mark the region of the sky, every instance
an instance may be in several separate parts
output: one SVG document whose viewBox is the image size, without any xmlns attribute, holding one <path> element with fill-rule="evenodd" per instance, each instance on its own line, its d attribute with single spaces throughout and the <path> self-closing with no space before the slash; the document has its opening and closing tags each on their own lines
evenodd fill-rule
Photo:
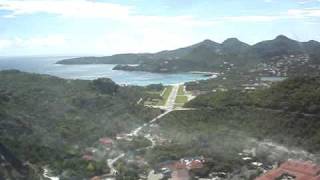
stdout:
<svg viewBox="0 0 320 180">
<path fill-rule="evenodd" d="M 228 38 L 235 37 L 244 42 L 251 44 L 264 40 L 272 39 L 281 34 L 300 41 L 316 40 L 320 42 L 320 0 L 0 0 L 0 56 L 49 55 L 108 55 L 120 53 L 156 52 L 162 50 L 173 49 L 186 46 L 208 39 L 218 42 L 222 42 Z"/>
</svg>

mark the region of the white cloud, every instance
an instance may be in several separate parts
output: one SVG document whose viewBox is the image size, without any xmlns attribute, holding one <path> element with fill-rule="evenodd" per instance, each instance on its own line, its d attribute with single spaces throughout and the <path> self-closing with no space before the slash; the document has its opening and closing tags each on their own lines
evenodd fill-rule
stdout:
<svg viewBox="0 0 320 180">
<path fill-rule="evenodd" d="M 115 4 L 90 1 L 82 0 L 23 0 L 25 1 L 17 0 L 0 0 L 0 9 L 12 12 L 5 17 L 14 17 L 20 15 L 39 13 L 48 13 L 55 14 L 68 17 L 89 18 L 120 18 L 128 16 L 131 7 Z"/>
<path fill-rule="evenodd" d="M 273 2 L 273 0 L 264 0 L 264 2 L 269 3 Z"/>
<path fill-rule="evenodd" d="M 10 40 L 4 39 L 0 39 L 0 49 L 3 49 L 11 46 L 12 42 Z"/>
<path fill-rule="evenodd" d="M 264 16 L 260 16 L 256 15 L 258 16 L 235 16 L 223 17 L 223 19 L 228 21 L 243 22 L 265 22 L 278 20 L 283 19 L 289 18 L 286 16 L 280 16 L 282 15 L 276 16 L 270 16 L 272 15 L 266 16 L 268 15 Z"/>
<path fill-rule="evenodd" d="M 104 34 L 100 34 L 98 39 L 92 39 L 90 34 L 95 32 L 88 32 L 88 37 L 78 38 L 71 35 L 67 42 L 62 35 L 53 35 L 42 37 L 0 39 L 0 49 L 10 48 L 15 49 L 20 48 L 26 50 L 37 49 L 48 47 L 54 47 L 59 50 L 65 52 L 75 51 L 77 53 L 79 51 L 109 54 L 132 52 L 152 52 L 167 49 L 173 49 L 197 42 L 203 38 L 208 38 L 208 34 L 203 34 L 202 31 L 207 31 L 218 25 L 224 26 L 227 23 L 242 23 L 269 22 L 280 20 L 310 18 L 319 16 L 319 9 L 292 9 L 282 13 L 265 15 L 228 16 L 222 17 L 204 18 L 200 19 L 190 15 L 169 16 L 143 15 L 136 12 L 134 7 L 111 3 L 90 0 L 0 0 L 0 10 L 4 10 L 8 11 L 7 17 L 15 18 L 13 17 L 41 13 L 46 13 L 68 18 L 72 18 L 71 20 L 83 19 L 84 18 L 101 19 L 103 23 L 107 23 L 111 20 L 121 23 L 121 27 L 112 27 Z M 278 2 L 281 0 L 263 0 L 266 2 Z M 306 0 L 298 0 L 301 2 Z"/>
<path fill-rule="evenodd" d="M 140 15 L 135 12 L 133 7 L 112 3 L 100 2 L 84 0 L 27 0 L 23 1 L 17 0 L 0 0 L 0 10 L 6 10 L 11 12 L 3 17 L 12 18 L 21 15 L 25 15 L 37 13 L 44 13 L 60 15 L 60 16 L 72 18 L 99 18 L 108 19 L 126 22 L 126 23 L 139 24 L 143 25 L 147 23 L 151 23 L 154 24 L 158 23 L 169 24 L 167 23 L 194 26 L 211 26 L 216 23 L 212 21 L 200 20 L 188 15 L 178 16 L 148 16 Z"/>
<path fill-rule="evenodd" d="M 320 0 L 291 0 L 298 3 L 299 4 L 305 4 L 313 2 L 320 2 Z M 280 0 L 264 0 L 264 2 L 268 3 L 272 3 L 276 2 L 280 3 L 282 1 Z"/>
<path fill-rule="evenodd" d="M 185 46 L 201 40 L 197 39 L 192 35 L 192 30 L 185 30 L 174 28 L 161 29 L 157 27 L 145 27 L 140 29 L 138 28 L 131 28 L 130 32 L 123 30 L 116 30 L 107 32 L 98 39 L 93 42 L 93 46 L 95 50 L 99 52 L 103 52 L 107 54 L 124 53 L 133 52 L 131 53 L 151 52 L 155 52 L 167 49 L 173 49 Z"/>
<path fill-rule="evenodd" d="M 320 0 L 295 0 L 300 4 L 305 4 L 313 2 L 320 2 Z"/>
<path fill-rule="evenodd" d="M 263 22 L 304 17 L 311 16 L 319 16 L 319 10 L 317 9 L 313 10 L 297 9 L 290 10 L 286 13 L 275 15 L 254 15 L 240 16 L 218 17 L 210 20 L 199 19 L 189 15 L 175 16 L 147 16 L 138 14 L 132 6 L 120 5 L 121 4 L 82 0 L 7 0 L 0 0 L 0 10 L 6 10 L 10 12 L 4 17 L 15 17 L 20 15 L 24 15 L 38 13 L 56 14 L 64 17 L 81 18 L 101 18 L 115 20 L 133 24 L 139 24 L 143 26 L 146 24 L 164 24 L 162 25 L 177 24 L 191 27 L 196 26 L 213 26 L 219 23 L 227 21 L 236 22 Z M 295 0 L 300 3 L 303 3 L 316 0 Z M 273 2 L 276 0 L 263 0 L 266 2 Z"/>
<path fill-rule="evenodd" d="M 320 8 L 309 8 L 307 9 L 292 9 L 288 10 L 288 15 L 295 17 L 301 18 L 316 17 L 320 17 Z"/>
<path fill-rule="evenodd" d="M 63 36 L 57 35 L 50 35 L 52 36 L 40 37 L 26 38 L 26 39 L 18 37 L 13 38 L 9 39 L 0 39 L 0 49 L 11 48 L 36 48 L 51 47 L 55 47 L 60 46 L 65 44 L 65 39 Z"/>
</svg>

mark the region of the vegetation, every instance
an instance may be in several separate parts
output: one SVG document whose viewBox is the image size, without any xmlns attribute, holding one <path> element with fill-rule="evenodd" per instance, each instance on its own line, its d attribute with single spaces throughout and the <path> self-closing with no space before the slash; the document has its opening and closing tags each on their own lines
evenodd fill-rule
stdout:
<svg viewBox="0 0 320 180">
<path fill-rule="evenodd" d="M 107 136 L 112 137 L 120 132 L 127 132 L 131 129 L 151 119 L 159 113 L 159 111 L 143 107 L 135 102 L 145 95 L 145 89 L 138 87 L 120 87 L 108 79 L 101 79 L 93 81 L 75 80 L 66 80 L 50 76 L 25 73 L 17 71 L 1 71 L 0 76 L 0 141 L 22 161 L 27 161 L 40 166 L 49 164 L 57 173 L 64 172 L 68 179 L 73 177 L 80 179 L 109 170 L 100 162 L 88 162 L 81 159 L 83 149 L 92 145 L 99 140 L 100 137 Z"/>
<path fill-rule="evenodd" d="M 118 55 L 99 57 L 84 57 L 68 59 L 62 60 L 57 62 L 57 64 L 101 64 L 137 64 L 150 60 L 149 55 L 147 54 L 118 54 Z"/>
<path fill-rule="evenodd" d="M 147 91 L 158 91 L 156 92 L 162 91 L 165 87 L 164 88 L 163 84 L 152 84 L 147 86 L 146 87 Z"/>
<path fill-rule="evenodd" d="M 170 95 L 173 87 L 171 86 L 167 86 L 165 91 L 162 96 L 162 101 L 160 105 L 165 105 L 168 99 L 168 98 Z"/>
<path fill-rule="evenodd" d="M 126 151 L 131 151 L 137 149 L 139 149 L 147 147 L 151 145 L 151 142 L 149 140 L 142 136 L 137 136 L 139 137 L 133 137 L 132 141 L 123 140 L 119 141 L 118 146 L 121 150 Z"/>
<path fill-rule="evenodd" d="M 200 96 L 186 104 L 186 106 L 199 108 L 212 109 L 212 111 L 219 110 L 223 111 L 231 109 L 235 109 L 234 112 L 228 112 L 232 114 L 238 111 L 243 113 L 237 116 L 238 123 L 234 122 L 233 124 L 237 125 L 245 123 L 245 126 L 237 128 L 250 132 L 256 131 L 258 132 L 252 134 L 256 137 L 275 137 L 276 141 L 292 143 L 292 144 L 303 147 L 311 151 L 319 151 L 320 149 L 319 143 L 320 137 L 316 129 L 320 128 L 320 124 L 317 119 L 319 116 L 319 105 L 320 89 L 319 77 L 294 77 L 274 85 L 268 89 L 258 90 L 254 92 L 243 92 L 234 90 L 232 91 L 212 93 Z M 288 138 L 291 140 L 284 141 Z"/>
<path fill-rule="evenodd" d="M 204 156 L 211 159 L 209 163 L 211 163 L 210 167 L 211 171 L 227 172 L 239 168 L 243 163 L 237 154 L 248 144 L 247 137 L 240 132 L 227 126 L 231 123 L 224 123 L 224 120 L 228 119 L 228 117 L 219 120 L 225 114 L 221 113 L 206 111 L 200 110 L 202 111 L 179 111 L 173 112 L 163 118 L 160 122 L 161 129 L 166 138 L 172 139 L 174 143 L 170 145 L 163 145 L 157 146 L 148 152 L 146 156 L 147 159 L 151 165 L 155 166 L 160 163 L 169 160 L 178 160 L 184 157 L 189 157 Z"/>
<path fill-rule="evenodd" d="M 169 160 L 177 160 L 184 157 L 204 156 L 209 160 L 206 164 L 206 172 L 235 172 L 247 165 L 238 155 L 242 150 L 253 146 L 253 143 L 265 140 L 267 139 L 291 147 L 298 147 L 314 153 L 320 152 L 320 138 L 318 129 L 320 128 L 319 113 L 319 83 L 320 77 L 302 77 L 298 78 L 291 78 L 275 85 L 268 89 L 264 89 L 251 92 L 244 92 L 239 90 L 219 91 L 199 96 L 185 105 L 188 107 L 196 108 L 198 110 L 186 111 L 176 111 L 171 113 L 166 116 L 159 122 L 161 133 L 164 137 L 173 141 L 173 144 L 157 146 L 147 152 L 147 159 L 151 165 L 156 166 L 160 163 Z M 259 154 L 254 161 L 266 162 L 265 155 Z"/>
<path fill-rule="evenodd" d="M 179 104 L 183 104 L 187 102 L 188 102 L 188 97 L 186 96 L 179 95 L 181 96 L 177 96 L 175 102 L 175 103 Z"/>
<path fill-rule="evenodd" d="M 187 106 L 198 107 L 204 107 L 219 108 L 229 106 L 247 106 L 259 108 L 265 108 L 275 110 L 294 112 L 300 113 L 315 114 L 319 113 L 320 107 L 320 90 L 319 92 L 320 84 L 320 77 L 296 77 L 294 78 L 290 78 L 280 83 L 274 85 L 270 88 L 258 90 L 250 93 L 237 90 L 232 90 L 224 92 L 223 91 L 219 91 L 215 93 L 211 93 L 197 97 L 195 100 L 190 102 Z"/>
<path fill-rule="evenodd" d="M 114 68 L 118 70 L 139 71 L 164 72 L 162 73 L 185 71 L 200 71 L 223 72 L 233 68 L 245 72 L 255 67 L 261 63 L 265 63 L 269 65 L 276 62 L 286 56 L 288 57 L 293 55 L 296 56 L 303 55 L 309 58 L 308 63 L 296 66 L 294 65 L 288 69 L 289 76 L 309 74 L 315 74 L 319 75 L 317 66 L 319 63 L 319 55 L 320 43 L 316 41 L 300 42 L 290 39 L 281 35 L 272 40 L 260 42 L 251 46 L 240 41 L 234 38 L 228 39 L 221 44 L 208 40 L 199 43 L 188 47 L 166 52 L 166 56 L 156 54 L 152 54 L 153 59 L 148 61 L 144 61 L 138 66 L 119 65 Z"/>
<path fill-rule="evenodd" d="M 164 87 L 162 85 L 162 88 L 151 89 L 147 87 L 148 93 L 148 94 L 145 99 L 146 99 L 144 103 L 146 105 L 159 106 L 163 106 L 165 105 L 170 94 L 172 90 L 172 86 L 168 86 Z M 162 91 L 159 91 L 160 90 Z"/>
<path fill-rule="evenodd" d="M 254 105 L 260 107 L 275 109 L 281 109 L 287 111 L 295 112 L 312 114 L 316 114 L 320 112 L 320 77 L 297 77 L 290 79 L 286 80 L 276 85 L 269 89 L 258 91 L 250 95 L 250 105 Z"/>
<path fill-rule="evenodd" d="M 184 89 L 184 85 L 180 85 L 178 90 L 178 94 L 176 95 L 180 96 L 185 94 Z"/>
</svg>

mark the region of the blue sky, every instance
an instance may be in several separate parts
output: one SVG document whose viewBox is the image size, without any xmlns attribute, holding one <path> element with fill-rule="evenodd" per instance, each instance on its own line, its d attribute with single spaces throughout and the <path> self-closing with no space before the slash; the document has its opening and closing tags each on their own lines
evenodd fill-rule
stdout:
<svg viewBox="0 0 320 180">
<path fill-rule="evenodd" d="M 166 49 L 174 49 L 196 43 L 205 39 L 209 39 L 220 42 L 230 37 L 235 37 L 250 44 L 263 40 L 271 39 L 280 34 L 302 41 L 306 41 L 312 39 L 320 41 L 320 0 L 151 0 L 28 0 L 0 0 L 0 56 L 43 55 L 106 55 L 131 52 L 155 52 Z"/>
</svg>

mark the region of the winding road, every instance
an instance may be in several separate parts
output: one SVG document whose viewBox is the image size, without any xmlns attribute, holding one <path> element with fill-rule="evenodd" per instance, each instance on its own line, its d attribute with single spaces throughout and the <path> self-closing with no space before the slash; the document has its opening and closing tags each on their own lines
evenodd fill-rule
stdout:
<svg viewBox="0 0 320 180">
<path fill-rule="evenodd" d="M 162 109 L 166 110 L 161 114 L 151 120 L 147 123 L 146 123 L 139 127 L 131 131 L 130 133 L 126 134 L 126 136 L 130 137 L 134 136 L 138 136 L 141 131 L 142 130 L 147 127 L 154 123 L 158 120 L 160 119 L 167 114 L 173 111 L 177 94 L 178 94 L 179 85 L 173 85 L 172 91 L 171 92 L 167 100 L 165 105 Z M 107 162 L 108 165 L 110 169 L 110 174 L 108 175 L 115 175 L 118 173 L 114 166 L 115 163 L 120 159 L 126 155 L 126 153 L 122 153 L 116 157 L 112 159 L 108 159 Z M 151 144 L 153 145 L 143 148 L 146 149 L 151 148 L 155 146 L 156 144 L 156 143 L 152 137 L 148 135 L 144 134 L 143 136 L 153 143 Z"/>
</svg>

